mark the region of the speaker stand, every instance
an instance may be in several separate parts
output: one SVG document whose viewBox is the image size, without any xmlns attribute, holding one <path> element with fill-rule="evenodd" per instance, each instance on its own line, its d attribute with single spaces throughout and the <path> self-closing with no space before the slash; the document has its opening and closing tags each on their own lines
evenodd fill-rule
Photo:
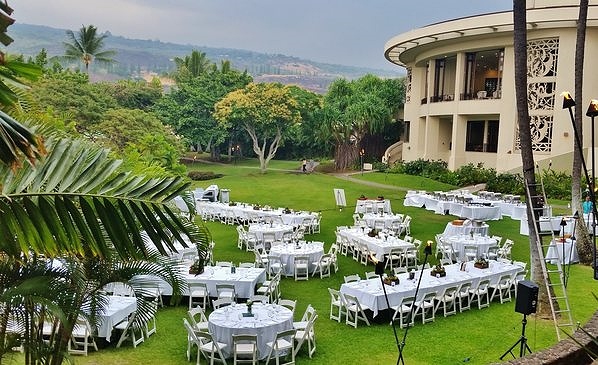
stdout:
<svg viewBox="0 0 598 365">
<path fill-rule="evenodd" d="M 514 358 L 516 358 L 512 351 L 518 345 L 520 345 L 520 350 L 519 357 L 523 357 L 525 354 L 526 350 L 531 354 L 532 352 L 530 348 L 527 343 L 527 339 L 525 335 L 525 330 L 527 322 L 526 315 L 525 313 L 524 316 L 522 320 L 522 332 L 520 337 L 518 341 L 513 344 L 500 358 L 500 360 L 504 360 L 503 359 L 506 355 L 510 353 L 513 357 Z"/>
</svg>

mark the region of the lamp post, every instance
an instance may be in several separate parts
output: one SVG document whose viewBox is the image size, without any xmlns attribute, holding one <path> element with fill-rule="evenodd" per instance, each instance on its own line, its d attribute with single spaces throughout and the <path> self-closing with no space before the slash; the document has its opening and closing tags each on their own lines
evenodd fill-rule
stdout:
<svg viewBox="0 0 598 365">
<path fill-rule="evenodd" d="M 598 100 L 591 100 L 590 105 L 585 115 L 591 117 L 592 124 L 591 129 L 592 166 L 592 179 L 590 180 L 588 170 L 583 153 L 583 145 L 580 139 L 572 109 L 576 104 L 569 92 L 563 92 L 563 109 L 568 109 L 574 132 L 574 136 L 577 143 L 578 151 L 580 155 L 584 174 L 589 186 L 589 193 L 592 204 L 592 222 L 593 268 L 593 276 L 595 280 L 598 280 L 598 272 L 596 252 L 596 243 L 595 239 L 596 233 L 596 218 L 597 212 L 596 208 L 595 183 L 595 155 L 594 148 L 595 144 L 594 127 L 594 120 L 596 116 L 598 116 Z"/>
<path fill-rule="evenodd" d="M 363 161 L 365 152 L 363 148 L 359 151 L 360 159 L 361 176 L 362 175 L 363 175 L 364 168 L 363 165 Z"/>
</svg>

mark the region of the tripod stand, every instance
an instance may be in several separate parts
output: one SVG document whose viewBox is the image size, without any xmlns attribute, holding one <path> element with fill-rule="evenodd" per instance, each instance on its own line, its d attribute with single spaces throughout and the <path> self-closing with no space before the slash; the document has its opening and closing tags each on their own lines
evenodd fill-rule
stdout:
<svg viewBox="0 0 598 365">
<path fill-rule="evenodd" d="M 530 348 L 527 343 L 527 339 L 525 336 L 525 330 L 527 322 L 526 315 L 525 313 L 522 322 L 522 331 L 520 339 L 507 350 L 500 358 L 501 361 L 509 352 L 513 357 L 514 358 L 516 358 L 512 351 L 517 345 L 520 345 L 520 350 L 519 357 L 523 357 L 525 354 L 526 350 L 531 354 L 532 352 Z"/>
</svg>

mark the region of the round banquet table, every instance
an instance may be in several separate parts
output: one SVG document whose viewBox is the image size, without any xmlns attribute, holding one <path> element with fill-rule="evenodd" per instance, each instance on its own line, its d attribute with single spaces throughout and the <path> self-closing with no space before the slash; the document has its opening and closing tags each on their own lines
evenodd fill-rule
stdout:
<svg viewBox="0 0 598 365">
<path fill-rule="evenodd" d="M 269 348 L 266 344 L 274 341 L 278 332 L 288 330 L 293 328 L 293 313 L 287 308 L 274 304 L 264 304 L 257 302 L 252 305 L 253 317 L 244 317 L 242 314 L 247 312 L 247 306 L 244 304 L 231 305 L 214 310 L 209 316 L 209 331 L 217 342 L 228 344 L 222 351 L 224 356 L 228 357 L 232 356 L 232 335 L 253 334 L 257 335 L 258 347 L 258 357 L 261 361 L 269 355 Z"/>
<path fill-rule="evenodd" d="M 270 255 L 276 256 L 280 257 L 284 269 L 283 273 L 287 276 L 294 275 L 294 258 L 298 256 L 307 256 L 309 263 L 311 273 L 315 267 L 314 263 L 318 263 L 324 252 L 323 242 L 301 242 L 297 245 L 293 244 L 285 244 L 273 246 L 270 250 Z"/>
<path fill-rule="evenodd" d="M 473 239 L 471 235 L 456 235 L 452 236 L 444 237 L 444 240 L 451 244 L 455 253 L 460 260 L 465 260 L 464 249 L 464 245 L 473 245 L 477 246 L 478 250 L 478 255 L 487 253 L 489 247 L 497 244 L 497 240 L 493 238 L 486 236 L 473 235 Z"/>
<path fill-rule="evenodd" d="M 456 225 L 452 222 L 448 222 L 443 233 L 443 236 L 468 235 L 472 232 L 475 234 L 479 234 L 483 236 L 488 236 L 489 225 L 487 223 L 483 223 L 480 225 L 466 224 L 460 225 Z"/>
</svg>

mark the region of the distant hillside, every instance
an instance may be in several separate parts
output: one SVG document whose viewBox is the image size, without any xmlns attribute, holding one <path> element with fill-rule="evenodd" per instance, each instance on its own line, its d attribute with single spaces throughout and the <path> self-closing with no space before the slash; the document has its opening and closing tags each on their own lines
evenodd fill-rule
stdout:
<svg viewBox="0 0 598 365">
<path fill-rule="evenodd" d="M 110 35 L 106 40 L 106 48 L 117 51 L 116 64 L 108 66 L 93 65 L 96 76 L 101 75 L 106 79 L 138 77 L 150 73 L 162 74 L 174 69 L 173 58 L 187 55 L 194 49 L 205 53 L 212 62 L 218 63 L 222 60 L 229 60 L 234 68 L 248 71 L 256 81 L 273 81 L 289 84 L 296 84 L 317 92 L 325 92 L 330 82 L 338 78 L 354 79 L 369 73 L 384 77 L 402 77 L 403 73 L 384 70 L 322 63 L 284 55 L 260 53 L 246 50 L 207 47 L 192 45 L 184 45 L 153 40 L 130 39 L 120 36 Z M 14 24 L 9 29 L 9 34 L 15 41 L 6 49 L 8 53 L 35 56 L 44 47 L 50 56 L 60 55 L 64 53 L 63 43 L 66 39 L 65 30 L 44 26 L 21 24 Z"/>
</svg>

